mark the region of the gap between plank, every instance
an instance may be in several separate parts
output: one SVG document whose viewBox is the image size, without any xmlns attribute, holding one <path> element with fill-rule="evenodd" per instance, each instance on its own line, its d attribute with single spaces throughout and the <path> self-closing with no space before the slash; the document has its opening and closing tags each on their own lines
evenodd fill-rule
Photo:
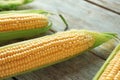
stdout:
<svg viewBox="0 0 120 80">
<path fill-rule="evenodd" d="M 106 59 L 96 54 L 92 51 L 87 51 L 89 52 L 96 56 L 97 57 L 103 60 L 107 60 Z"/>
<path fill-rule="evenodd" d="M 84 0 L 87 2 L 97 6 L 107 10 L 117 14 L 120 15 L 120 12 L 115 11 L 109 8 L 103 6 L 94 2 L 88 0 Z"/>
<path fill-rule="evenodd" d="M 19 80 L 15 77 L 12 77 L 13 80 Z"/>
</svg>

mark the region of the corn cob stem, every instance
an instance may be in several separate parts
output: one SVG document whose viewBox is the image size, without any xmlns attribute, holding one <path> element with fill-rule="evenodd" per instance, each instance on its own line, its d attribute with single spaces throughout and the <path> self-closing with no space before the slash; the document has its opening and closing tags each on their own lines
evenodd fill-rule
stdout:
<svg viewBox="0 0 120 80">
<path fill-rule="evenodd" d="M 111 54 L 105 62 L 103 66 L 101 68 L 93 79 L 94 80 L 120 80 L 120 43 L 113 51 Z"/>
<path fill-rule="evenodd" d="M 65 25 L 65 27 L 63 31 L 67 31 L 69 27 L 67 22 L 64 17 L 60 14 L 59 15 L 59 16 Z M 50 30 L 51 32 L 56 33 L 58 31 L 51 29 Z M 56 15 L 56 14 L 55 13 L 55 15 Z"/>
<path fill-rule="evenodd" d="M 114 36 L 110 34 L 107 34 L 95 32 L 83 30 L 70 30 L 72 31 L 61 32 L 48 36 L 43 37 L 30 40 L 17 43 L 5 46 L 0 48 L 0 78 L 2 79 L 8 77 L 13 76 L 24 73 L 28 72 L 45 67 L 51 65 L 52 65 L 59 62 L 64 61 L 78 55 L 82 52 L 100 45 L 101 44 L 113 38 L 114 38 Z M 99 40 L 99 44 L 98 42 Z"/>
</svg>

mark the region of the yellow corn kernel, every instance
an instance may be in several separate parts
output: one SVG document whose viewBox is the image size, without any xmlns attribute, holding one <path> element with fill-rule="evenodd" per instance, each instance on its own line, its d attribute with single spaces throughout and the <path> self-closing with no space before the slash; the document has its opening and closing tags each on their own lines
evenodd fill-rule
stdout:
<svg viewBox="0 0 120 80">
<path fill-rule="evenodd" d="M 2 49 L 0 49 L 0 78 L 3 77 L 8 77 L 6 76 L 12 75 L 16 73 L 28 70 L 33 68 L 37 68 L 38 66 L 42 66 L 48 64 L 53 63 L 57 61 L 65 58 L 71 56 L 75 55 L 75 54 L 83 51 L 87 49 L 94 44 L 94 39 L 90 35 L 83 33 L 77 34 L 79 33 L 75 32 L 70 31 L 70 32 L 57 33 L 57 34 L 53 36 L 49 36 L 41 38 L 39 38 L 32 40 L 23 42 L 19 44 L 12 45 L 6 48 Z"/>
<path fill-rule="evenodd" d="M 48 20 L 46 16 L 41 14 L 1 14 L 0 17 L 0 32 L 11 31 L 23 30 L 32 29 L 46 27 L 48 24 Z"/>
<path fill-rule="evenodd" d="M 53 35 L 47 36 L 46 36 L 39 38 L 34 39 L 22 42 L 16 43 L 2 47 L 0 49 L 0 79 L 3 78 L 9 77 L 11 76 L 20 74 L 40 68 L 46 67 L 46 66 L 54 64 L 65 60 L 77 55 L 82 52 L 97 46 L 107 41 L 112 38 L 114 37 L 108 34 L 103 34 L 95 32 L 90 31 L 78 30 L 70 30 L 72 31 L 60 32 Z"/>
<path fill-rule="evenodd" d="M 104 80 L 102 79 L 107 80 L 120 80 L 120 51 L 117 52 L 117 53 L 112 60 L 111 60 L 106 68 L 100 77 L 99 80 Z"/>
<path fill-rule="evenodd" d="M 119 70 L 114 79 L 115 80 L 120 80 L 120 70 Z"/>
</svg>

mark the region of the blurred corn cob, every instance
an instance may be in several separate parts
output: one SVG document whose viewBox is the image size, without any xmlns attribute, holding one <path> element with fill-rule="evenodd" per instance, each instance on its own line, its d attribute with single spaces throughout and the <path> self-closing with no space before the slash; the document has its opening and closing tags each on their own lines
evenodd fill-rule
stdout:
<svg viewBox="0 0 120 80">
<path fill-rule="evenodd" d="M 103 43 L 113 38 L 114 38 L 115 35 L 113 34 L 107 34 L 96 32 L 89 31 L 85 30 L 70 30 L 72 31 L 60 32 L 55 34 L 34 39 L 17 43 L 16 43 L 2 47 L 0 47 L 0 79 L 1 79 L 13 76 L 24 73 L 28 72 L 48 66 L 59 62 L 64 61 L 80 54 L 85 51 L 89 49 L 91 49 L 98 46 Z"/>
<path fill-rule="evenodd" d="M 8 9 L 6 10 L 11 9 L 15 9 L 19 6 L 32 2 L 34 0 L 0 0 L 0 10 L 4 10 Z"/>
<path fill-rule="evenodd" d="M 35 35 L 37 35 L 46 31 L 49 30 L 52 24 L 49 20 L 46 14 L 48 14 L 47 12 L 39 10 L 26 10 L 22 11 L 9 11 L 1 12 L 0 15 L 0 43 L 5 42 L 9 40 L 16 39 L 16 38 L 31 37 Z"/>
<path fill-rule="evenodd" d="M 93 80 L 120 80 L 120 43 L 114 50 L 108 58 L 104 64 L 96 75 Z"/>
</svg>

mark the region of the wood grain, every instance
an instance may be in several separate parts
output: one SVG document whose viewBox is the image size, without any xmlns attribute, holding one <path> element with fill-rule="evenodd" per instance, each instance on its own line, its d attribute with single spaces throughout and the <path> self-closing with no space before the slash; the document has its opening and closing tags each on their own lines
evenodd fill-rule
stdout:
<svg viewBox="0 0 120 80">
<path fill-rule="evenodd" d="M 99 31 L 104 32 L 112 32 L 119 33 L 120 35 L 119 27 L 120 29 L 120 16 L 109 11 L 107 11 L 103 9 L 89 3 L 81 0 L 76 0 L 76 2 L 75 2 L 72 0 L 67 0 L 63 1 L 57 0 L 58 1 L 54 0 L 50 1 L 46 0 L 42 1 L 43 0 L 37 0 L 32 4 L 31 4 L 33 7 L 33 9 L 43 9 L 58 13 L 62 13 L 65 17 L 67 20 L 69 24 L 70 28 L 79 29 L 87 29 Z M 63 25 L 58 23 L 61 21 L 57 18 L 53 18 L 55 19 L 51 21 L 55 21 L 55 24 L 59 26 L 54 27 L 57 29 L 57 28 L 60 29 Z"/>
<path fill-rule="evenodd" d="M 87 1 L 91 1 L 97 4 L 105 7 L 112 10 L 117 12 L 120 13 L 120 0 L 89 0 Z"/>
<path fill-rule="evenodd" d="M 119 15 L 114 13 L 92 4 L 82 0 L 74 0 L 76 1 L 70 0 L 48 0 L 37 0 L 32 3 L 28 5 L 22 7 L 19 9 L 42 9 L 52 11 L 50 12 L 60 13 L 64 15 L 69 25 L 69 29 L 88 29 L 103 32 L 111 32 L 118 33 L 120 36 L 120 17 Z M 39 70 L 29 73 L 21 75 L 16 77 L 19 80 L 92 80 L 93 77 L 104 62 L 105 60 L 104 60 L 99 57 L 105 58 L 106 59 L 107 57 L 110 53 L 112 47 L 112 50 L 115 46 L 115 44 L 110 44 L 111 48 L 107 48 L 106 47 L 104 51 L 104 47 L 99 47 L 96 49 L 92 50 L 96 55 L 92 54 L 91 52 L 87 52 L 77 57 L 72 59 L 55 65 Z M 60 19 L 59 17 L 53 16 L 51 18 L 54 24 L 53 28 L 57 30 L 58 31 L 62 31 L 64 27 L 64 25 Z M 96 56 L 97 54 L 99 56 Z M 105 54 L 106 53 L 108 54 Z"/>
</svg>

